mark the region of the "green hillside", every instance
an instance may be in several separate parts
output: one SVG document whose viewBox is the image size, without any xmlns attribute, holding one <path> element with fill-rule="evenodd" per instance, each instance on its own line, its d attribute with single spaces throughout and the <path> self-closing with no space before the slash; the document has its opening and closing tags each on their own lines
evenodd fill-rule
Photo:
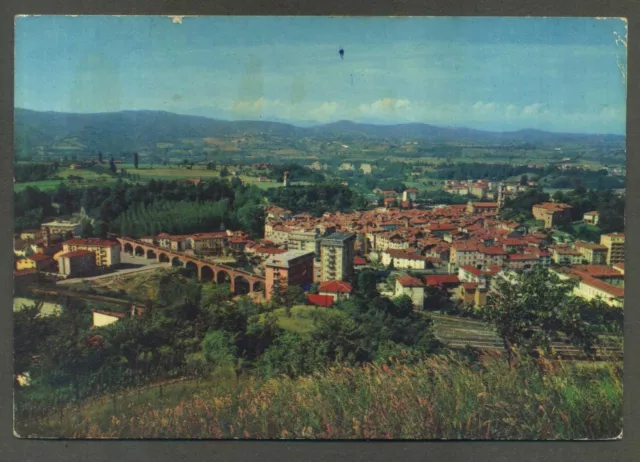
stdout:
<svg viewBox="0 0 640 462">
<path fill-rule="evenodd" d="M 17 430 L 21 436 L 99 438 L 188 438 L 433 439 L 593 439 L 618 437 L 622 427 L 622 363 L 595 364 L 551 362 L 541 358 L 535 364 L 528 361 L 510 370 L 503 360 L 488 358 L 480 363 L 447 356 L 433 356 L 410 366 L 392 361 L 388 364 L 371 364 L 360 367 L 334 366 L 312 375 L 293 379 L 282 375 L 265 381 L 251 377 L 244 377 L 234 385 L 232 376 L 202 383 L 191 382 L 165 386 L 164 392 L 155 391 L 82 405 L 81 414 L 57 415 Z"/>
</svg>

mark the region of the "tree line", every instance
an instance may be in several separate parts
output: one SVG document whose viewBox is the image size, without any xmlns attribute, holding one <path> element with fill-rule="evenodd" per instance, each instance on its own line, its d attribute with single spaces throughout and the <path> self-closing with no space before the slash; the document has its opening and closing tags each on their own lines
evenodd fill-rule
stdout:
<svg viewBox="0 0 640 462">
<path fill-rule="evenodd" d="M 59 168 L 58 163 L 30 163 L 26 164 L 20 163 L 14 163 L 14 178 L 16 183 L 39 181 L 45 180 L 56 174 Z"/>
</svg>

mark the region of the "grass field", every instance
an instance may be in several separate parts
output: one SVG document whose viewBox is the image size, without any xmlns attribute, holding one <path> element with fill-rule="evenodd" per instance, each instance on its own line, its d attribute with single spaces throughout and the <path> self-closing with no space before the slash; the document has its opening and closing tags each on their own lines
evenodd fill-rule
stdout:
<svg viewBox="0 0 640 462">
<path fill-rule="evenodd" d="M 404 365 L 394 361 L 387 365 L 344 366 L 340 365 L 325 368 L 310 376 L 292 378 L 281 376 L 265 381 L 248 377 L 226 384 L 210 380 L 165 386 L 161 397 L 158 388 L 116 401 L 106 400 L 90 402 L 65 414 L 31 422 L 18 422 L 16 428 L 20 436 L 98 438 L 242 438 L 275 439 L 575 439 L 615 438 L 620 435 L 622 420 L 622 365 L 618 361 L 583 367 L 579 364 L 542 360 L 525 362 L 510 369 L 504 360 L 488 358 L 480 365 L 473 365 L 449 355 L 436 355 L 413 365 Z"/>
<path fill-rule="evenodd" d="M 19 183 L 14 183 L 14 191 L 18 192 L 23 190 L 30 186 L 43 190 L 56 190 L 62 182 L 71 187 L 75 186 L 79 187 L 88 186 L 105 186 L 118 180 L 116 178 L 107 173 L 102 174 L 88 169 L 77 169 L 61 168 L 56 175 L 59 179 L 50 179 L 39 181 Z M 69 179 L 70 176 L 80 177 L 83 181 Z"/>
<path fill-rule="evenodd" d="M 14 183 L 14 191 L 19 192 L 30 186 L 43 190 L 56 190 L 62 182 L 71 187 L 102 186 L 114 183 L 118 179 L 108 174 L 100 174 L 88 169 L 75 169 L 63 168 L 56 175 L 57 179 L 50 179 L 39 181 L 19 183 Z M 125 169 L 127 173 L 140 175 L 142 181 L 153 179 L 162 180 L 181 180 L 189 178 L 199 178 L 203 179 L 220 178 L 220 170 L 208 170 L 200 165 L 190 169 L 178 167 L 156 166 L 152 167 L 148 164 L 141 164 L 137 170 L 133 164 L 119 164 L 118 168 Z M 241 175 L 239 178 L 246 184 L 250 184 L 262 189 L 266 189 L 283 186 L 281 182 L 259 182 L 257 177 Z M 83 177 L 83 181 L 70 180 L 69 176 Z M 304 184 L 304 182 L 296 182 L 293 184 Z"/>
<path fill-rule="evenodd" d="M 46 301 L 44 301 L 41 310 L 41 316 L 46 316 L 53 315 L 59 313 L 62 308 L 62 306 L 58 304 Z M 13 308 L 14 312 L 22 310 L 26 306 L 30 306 L 36 303 L 36 300 L 31 299 L 22 297 L 14 297 L 13 302 Z"/>
<path fill-rule="evenodd" d="M 316 317 L 321 317 L 329 312 L 327 308 L 305 305 L 293 305 L 292 310 L 291 317 L 287 317 L 283 308 L 276 309 L 275 312 L 278 318 L 278 325 L 283 329 L 300 334 L 302 336 L 308 336 L 309 332 L 313 330 Z M 263 314 L 261 318 L 265 318 Z"/>
</svg>

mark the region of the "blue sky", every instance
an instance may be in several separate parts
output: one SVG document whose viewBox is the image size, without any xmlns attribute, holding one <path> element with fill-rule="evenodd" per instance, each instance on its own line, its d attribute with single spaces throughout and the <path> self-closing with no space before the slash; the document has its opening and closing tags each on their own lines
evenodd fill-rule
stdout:
<svg viewBox="0 0 640 462">
<path fill-rule="evenodd" d="M 376 123 L 421 122 L 444 126 L 462 126 L 499 131 L 532 128 L 566 132 L 625 133 L 626 64 L 626 24 L 621 19 L 564 18 L 481 18 L 213 17 L 185 17 L 180 24 L 167 17 L 115 16 L 72 17 L 56 16 L 33 16 L 16 18 L 15 106 L 38 110 L 74 112 L 104 112 L 139 109 L 161 110 L 229 119 L 278 120 L 301 124 L 330 122 L 343 119 Z M 338 48 L 344 48 L 344 59 L 340 59 Z"/>
</svg>

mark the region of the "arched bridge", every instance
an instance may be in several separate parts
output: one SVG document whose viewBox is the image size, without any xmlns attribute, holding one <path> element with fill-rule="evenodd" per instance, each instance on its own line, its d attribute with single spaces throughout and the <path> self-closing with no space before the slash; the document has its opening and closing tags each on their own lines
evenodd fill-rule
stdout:
<svg viewBox="0 0 640 462">
<path fill-rule="evenodd" d="M 193 256 L 163 248 L 152 244 L 129 238 L 121 237 L 117 239 L 123 251 L 134 256 L 151 259 L 164 263 L 170 263 L 175 266 L 183 266 L 196 272 L 199 280 L 204 281 L 212 281 L 219 284 L 229 283 L 232 291 L 237 294 L 245 294 L 251 292 L 260 292 L 264 294 L 265 278 L 227 265 L 215 263 Z"/>
</svg>

